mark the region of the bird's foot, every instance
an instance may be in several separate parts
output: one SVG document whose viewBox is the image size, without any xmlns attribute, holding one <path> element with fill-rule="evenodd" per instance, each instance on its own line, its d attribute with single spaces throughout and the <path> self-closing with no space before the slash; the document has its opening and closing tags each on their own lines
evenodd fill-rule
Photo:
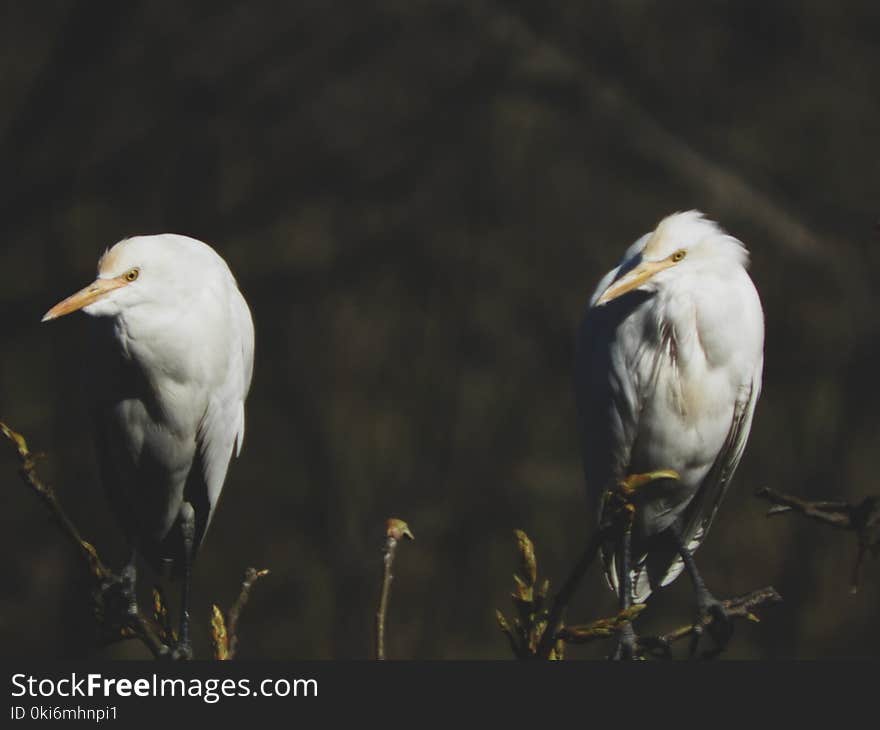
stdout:
<svg viewBox="0 0 880 730">
<path fill-rule="evenodd" d="M 638 640 L 634 629 L 631 624 L 627 624 L 620 630 L 617 644 L 614 652 L 610 658 L 616 661 L 629 661 L 635 659 L 637 655 L 636 649 L 638 644 Z"/>
<path fill-rule="evenodd" d="M 701 640 L 704 634 L 708 633 L 714 643 L 713 647 L 702 652 L 701 656 L 705 659 L 712 659 L 725 649 L 733 634 L 733 620 L 722 602 L 715 598 L 709 591 L 704 589 L 698 594 L 697 601 L 698 612 L 694 624 L 694 630 L 690 648 L 690 657 L 695 658 Z"/>
<path fill-rule="evenodd" d="M 666 469 L 636 474 L 631 474 L 618 482 L 618 489 L 623 496 L 629 499 L 636 495 L 640 489 L 647 485 L 660 480 L 671 479 L 678 480 L 680 477 L 679 473 L 673 470 Z"/>
<path fill-rule="evenodd" d="M 172 651 L 171 655 L 171 659 L 175 661 L 188 661 L 193 659 L 193 652 L 191 642 L 187 639 L 178 642 Z"/>
<path fill-rule="evenodd" d="M 126 603 L 126 613 L 131 617 L 137 616 L 139 611 L 136 590 L 136 569 L 133 564 L 129 564 L 124 567 L 120 573 L 120 577 L 121 585 L 120 589 L 122 598 Z"/>
<path fill-rule="evenodd" d="M 100 625 L 108 641 L 114 641 L 125 637 L 125 633 L 131 622 L 139 613 L 136 590 L 136 571 L 134 566 L 130 564 L 117 573 L 112 573 L 101 580 L 94 593 L 95 611 Z"/>
<path fill-rule="evenodd" d="M 662 636 L 649 636 L 647 637 L 639 637 L 638 642 L 638 649 L 641 656 L 664 660 L 669 660 L 673 659 L 671 646 L 669 640 Z"/>
<path fill-rule="evenodd" d="M 118 573 L 112 573 L 102 580 L 98 586 L 96 598 L 103 608 L 104 614 L 108 616 L 113 615 L 121 615 L 132 616 L 138 614 L 138 606 L 135 585 L 135 575 L 134 570 L 131 566 L 127 566 Z"/>
<path fill-rule="evenodd" d="M 604 495 L 604 520 L 606 525 L 621 524 L 622 517 L 625 524 L 632 524 L 635 517 L 636 509 L 635 498 L 644 487 L 657 481 L 672 479 L 676 480 L 680 478 L 679 473 L 673 470 L 666 469 L 642 473 L 631 474 L 617 482 L 615 486 L 607 489 Z"/>
</svg>

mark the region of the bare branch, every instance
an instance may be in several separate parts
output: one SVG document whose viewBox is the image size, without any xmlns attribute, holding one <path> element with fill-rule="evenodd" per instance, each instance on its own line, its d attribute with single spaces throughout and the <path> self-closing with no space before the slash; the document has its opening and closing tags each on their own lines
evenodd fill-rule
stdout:
<svg viewBox="0 0 880 730">
<path fill-rule="evenodd" d="M 518 659 L 524 659 L 529 657 L 523 653 L 523 649 L 514 631 L 511 627 L 502 611 L 496 609 L 496 620 L 502 632 L 507 638 L 510 644 L 511 649 L 514 655 Z"/>
<path fill-rule="evenodd" d="M 868 496 L 856 505 L 841 501 L 809 501 L 790 495 L 780 493 L 768 488 L 759 488 L 754 495 L 769 502 L 774 506 L 767 512 L 767 517 L 790 513 L 797 513 L 815 521 L 831 525 L 837 528 L 855 532 L 858 538 L 858 550 L 851 578 L 851 592 L 857 592 L 860 581 L 860 574 L 865 555 L 869 552 L 875 555 L 880 553 L 880 496 Z"/>
<path fill-rule="evenodd" d="M 626 505 L 622 500 L 619 505 L 609 504 L 611 513 L 616 515 L 601 525 L 556 597 L 550 610 L 545 609 L 546 597 L 549 591 L 549 581 L 545 580 L 538 586 L 534 546 L 525 533 L 517 529 L 516 533 L 521 565 L 520 571 L 514 575 L 515 589 L 512 597 L 519 614 L 510 623 L 501 611 L 496 611 L 496 620 L 517 659 L 563 659 L 565 644 L 582 644 L 615 637 L 645 610 L 646 604 L 634 605 L 611 617 L 597 620 L 587 624 L 565 626 L 562 619 L 563 613 L 587 569 L 595 558 L 599 548 L 619 519 L 625 515 L 615 508 Z M 715 617 L 707 616 L 699 625 L 689 624 L 665 635 L 638 638 L 638 656 L 642 658 L 655 657 L 671 658 L 670 644 L 701 632 L 711 626 Z M 753 612 L 759 607 L 781 601 L 781 597 L 772 586 L 721 602 L 729 617 L 759 621 Z M 723 647 L 703 652 L 703 658 L 711 658 L 718 655 Z"/>
<path fill-rule="evenodd" d="M 767 488 L 762 488 L 756 491 L 756 496 L 770 502 L 774 505 L 768 512 L 768 517 L 789 512 L 796 512 L 817 521 L 826 523 L 842 529 L 863 533 L 870 533 L 880 527 L 880 496 L 868 496 L 856 504 L 840 501 L 808 501 L 791 495 L 783 494 Z M 870 543 L 876 542 L 880 535 L 865 534 Z"/>
<path fill-rule="evenodd" d="M 239 595 L 225 616 L 216 604 L 212 604 L 211 622 L 211 636 L 215 659 L 223 661 L 234 659 L 237 653 L 238 645 L 238 624 L 242 610 L 247 603 L 252 589 L 257 580 L 269 573 L 268 569 L 258 570 L 250 566 L 245 572 Z"/>
<path fill-rule="evenodd" d="M 558 637 L 567 643 L 582 644 L 601 639 L 609 638 L 617 635 L 626 624 L 630 623 L 646 608 L 646 604 L 637 604 L 623 610 L 616 615 L 609 618 L 599 619 L 588 624 L 563 627 L 558 631 Z"/>
<path fill-rule="evenodd" d="M 233 659 L 237 653 L 238 645 L 238 625 L 242 610 L 248 602 L 251 590 L 258 579 L 269 574 L 269 569 L 258 570 L 250 566 L 245 573 L 238 598 L 230 609 L 227 615 L 226 628 L 228 636 L 228 658 Z"/>
<path fill-rule="evenodd" d="M 543 633 L 537 647 L 536 656 L 542 659 L 548 658 L 558 638 L 559 632 L 562 628 L 563 616 L 566 608 L 572 599 L 584 576 L 597 555 L 600 546 L 606 535 L 606 530 L 597 530 L 593 537 L 587 545 L 581 556 L 559 592 L 555 597 L 547 618 L 547 626 L 551 628 Z"/>
<path fill-rule="evenodd" d="M 666 658 L 671 658 L 670 645 L 678 641 L 690 637 L 708 627 L 712 624 L 714 617 L 706 616 L 700 624 L 689 624 L 663 635 L 654 637 L 639 637 L 638 642 L 639 651 L 642 657 L 651 656 Z M 740 618 L 755 622 L 760 620 L 754 612 L 762 606 L 782 602 L 782 597 L 771 585 L 738 597 L 725 600 L 722 604 L 730 618 Z M 712 658 L 719 653 L 717 649 L 704 652 L 703 658 Z"/>
<path fill-rule="evenodd" d="M 376 659 L 381 660 L 386 660 L 385 645 L 385 634 L 386 618 L 390 593 L 390 589 L 393 578 L 392 569 L 398 543 L 404 538 L 412 540 L 414 537 L 405 521 L 395 518 L 388 518 L 386 525 L 386 539 L 383 551 L 383 578 L 376 618 Z"/>
<path fill-rule="evenodd" d="M 55 522 L 84 561 L 94 582 L 95 610 L 98 617 L 107 621 L 102 598 L 107 584 L 119 579 L 101 560 L 95 548 L 86 541 L 62 508 L 52 487 L 41 480 L 36 471 L 36 454 L 30 451 L 25 438 L 4 423 L 0 422 L 0 432 L 14 447 L 20 462 L 19 474 L 24 482 L 40 499 L 50 512 Z M 161 639 L 162 631 L 160 626 L 139 612 L 133 615 L 126 613 L 116 629 L 114 639 L 139 639 L 155 658 L 164 658 L 170 654 L 170 647 Z"/>
<path fill-rule="evenodd" d="M 94 547 L 83 539 L 79 531 L 60 506 L 53 488 L 41 480 L 36 471 L 36 461 L 38 456 L 30 451 L 25 438 L 4 423 L 0 422 L 0 431 L 7 440 L 14 445 L 20 462 L 19 473 L 22 479 L 43 502 L 62 531 L 85 560 L 93 577 L 100 580 L 111 577 L 112 573 L 100 560 Z"/>
<path fill-rule="evenodd" d="M 550 582 L 546 579 L 539 582 L 534 546 L 525 532 L 516 529 L 517 547 L 520 557 L 520 568 L 513 576 L 515 587 L 512 598 L 518 614 L 510 624 L 501 611 L 496 611 L 496 620 L 517 659 L 562 660 L 566 643 L 582 643 L 615 635 L 625 625 L 632 621 L 644 607 L 638 606 L 621 612 L 613 617 L 599 620 L 587 625 L 563 627 L 563 614 L 587 570 L 595 558 L 600 545 L 611 526 L 598 530 L 552 603 L 551 608 L 547 609 Z"/>
<path fill-rule="evenodd" d="M 563 624 L 563 615 L 566 607 L 573 597 L 584 576 L 597 555 L 602 544 L 614 534 L 626 528 L 632 519 L 633 511 L 630 500 L 633 492 L 657 479 L 668 478 L 670 474 L 677 478 L 677 474 L 664 470 L 638 475 L 625 480 L 605 492 L 602 522 L 596 530 L 563 586 L 555 598 L 547 618 L 547 627 L 553 627 L 542 636 L 537 648 L 536 654 L 538 658 L 548 658 L 554 644 L 558 642 Z M 629 614 L 628 609 L 621 612 L 614 619 L 601 619 L 608 627 L 614 626 L 616 631 L 635 617 L 638 612 Z"/>
</svg>

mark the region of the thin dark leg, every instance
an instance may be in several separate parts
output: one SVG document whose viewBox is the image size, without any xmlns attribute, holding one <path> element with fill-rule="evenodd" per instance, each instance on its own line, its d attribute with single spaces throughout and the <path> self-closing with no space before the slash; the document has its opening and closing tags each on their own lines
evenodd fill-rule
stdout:
<svg viewBox="0 0 880 730">
<path fill-rule="evenodd" d="M 618 576 L 619 594 L 619 606 L 621 611 L 628 609 L 632 606 L 631 547 L 631 526 L 627 525 L 624 529 L 619 552 L 619 572 Z M 621 630 L 617 647 L 613 658 L 617 660 L 630 660 L 634 658 L 636 642 L 636 636 L 631 623 L 627 623 Z"/>
<path fill-rule="evenodd" d="M 685 545 L 678 529 L 673 529 L 671 533 L 677 550 L 691 579 L 694 589 L 698 613 L 691 645 L 691 656 L 695 655 L 701 637 L 703 620 L 708 616 L 713 619 L 708 628 L 711 635 L 716 644 L 716 653 L 724 648 L 731 638 L 733 627 L 732 622 L 722 603 L 716 599 L 706 586 L 698 570 L 692 554 Z"/>
<path fill-rule="evenodd" d="M 181 611 L 179 639 L 175 657 L 182 659 L 192 659 L 192 649 L 190 637 L 190 619 L 189 612 L 191 573 L 194 543 L 195 521 L 195 515 L 192 506 L 189 502 L 184 502 L 181 508 L 179 517 L 183 541 L 183 558 L 184 562 L 183 573 L 183 583 L 181 595 Z"/>
<path fill-rule="evenodd" d="M 130 616 L 136 616 L 138 613 L 138 607 L 136 587 L 137 581 L 137 549 L 132 545 L 129 561 L 121 570 L 120 575 L 122 586 L 122 594 L 127 603 L 127 611 Z"/>
</svg>

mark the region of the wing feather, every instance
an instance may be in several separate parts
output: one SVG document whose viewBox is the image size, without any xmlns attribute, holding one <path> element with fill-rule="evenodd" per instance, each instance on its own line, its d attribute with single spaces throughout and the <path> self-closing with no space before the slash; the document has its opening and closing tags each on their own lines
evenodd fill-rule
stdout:
<svg viewBox="0 0 880 730">
<path fill-rule="evenodd" d="M 696 550 L 708 533 L 744 452 L 751 428 L 754 412 L 761 389 L 763 357 L 756 368 L 751 381 L 740 388 L 734 408 L 732 423 L 725 442 L 714 463 L 688 508 L 684 519 L 683 541 L 690 551 Z"/>
<path fill-rule="evenodd" d="M 638 433 L 638 425 L 643 406 L 637 368 L 632 367 L 623 348 L 615 344 L 628 337 L 617 338 L 621 328 L 637 326 L 630 315 L 648 299 L 649 295 L 634 291 L 630 296 L 588 310 L 579 328 L 575 362 L 575 390 L 583 441 L 584 472 L 589 496 L 596 509 L 596 525 L 603 519 L 602 495 L 607 488 L 626 475 Z M 614 557 L 616 545 L 602 545 L 601 554 L 606 578 L 611 588 L 617 592 L 618 580 Z M 616 272 L 612 271 L 606 279 L 609 283 Z"/>
<path fill-rule="evenodd" d="M 250 387 L 253 370 L 254 342 L 254 328 L 249 308 L 234 283 L 230 299 L 231 303 L 229 332 L 230 336 L 228 365 L 223 382 L 210 393 L 206 409 L 198 428 L 197 439 L 200 471 L 206 492 L 209 509 L 203 525 L 197 525 L 197 538 L 201 539 L 208 527 L 217 505 L 232 455 L 240 453 L 245 431 L 245 418 L 244 403 Z"/>
</svg>

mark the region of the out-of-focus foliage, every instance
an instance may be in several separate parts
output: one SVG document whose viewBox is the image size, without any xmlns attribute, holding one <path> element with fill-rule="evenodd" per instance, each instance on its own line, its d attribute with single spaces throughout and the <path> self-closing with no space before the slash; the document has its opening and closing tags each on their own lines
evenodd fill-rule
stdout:
<svg viewBox="0 0 880 730">
<path fill-rule="evenodd" d="M 210 241 L 227 258 L 255 312 L 258 348 L 244 452 L 235 463 L 196 570 L 196 653 L 209 657 L 210 604 L 231 605 L 248 564 L 272 569 L 255 590 L 240 627 L 241 658 L 369 657 L 385 517 L 404 513 L 420 537 L 399 556 L 388 630 L 388 654 L 397 658 L 507 657 L 509 649 L 495 625 L 494 609 L 509 595 L 512 528 L 526 529 L 541 553 L 542 571 L 558 586 L 582 548 L 593 516 L 585 502 L 570 377 L 574 328 L 594 284 L 631 242 L 669 212 L 698 206 L 748 244 L 767 315 L 766 378 L 750 444 L 720 517 L 697 557 L 708 583 L 722 598 L 773 583 L 787 600 L 759 625 L 736 632 L 728 657 L 824 657 L 880 653 L 878 564 L 868 562 L 860 595 L 847 594 L 853 537 L 802 521 L 769 521 L 751 491 L 762 484 L 805 497 L 854 500 L 877 489 L 878 233 L 879 7 L 870 2 L 429 2 L 425 1 L 237 3 L 4 2 L 0 34 L 0 226 L 0 414 L 50 457 L 40 468 L 83 531 L 107 559 L 122 560 L 125 552 L 98 485 L 80 376 L 91 365 L 82 315 L 40 326 L 43 311 L 90 280 L 102 249 L 128 234 L 173 231 Z M 74 657 L 97 653 L 79 563 L 15 474 L 14 455 L 0 453 L 0 642 L 6 655 Z M 651 602 L 638 624 L 657 633 L 691 617 L 690 589 L 684 578 Z M 613 613 L 614 599 L 594 569 L 568 615 L 573 624 Z M 813 233 L 812 245 L 784 233 L 792 222 Z M 133 644 L 101 651 L 112 656 L 141 655 Z M 597 655 L 573 646 L 571 657 Z"/>
</svg>

